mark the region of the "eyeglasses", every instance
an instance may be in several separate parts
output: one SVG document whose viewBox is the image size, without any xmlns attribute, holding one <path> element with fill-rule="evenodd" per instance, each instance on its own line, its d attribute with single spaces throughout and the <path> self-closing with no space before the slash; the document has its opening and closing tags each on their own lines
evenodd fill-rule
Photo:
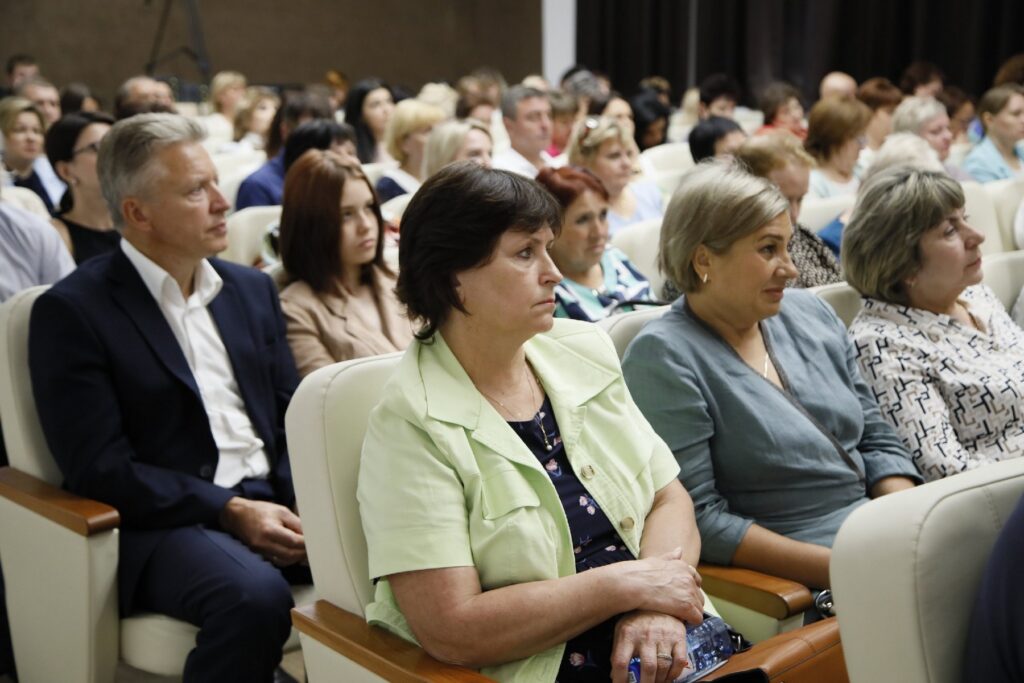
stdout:
<svg viewBox="0 0 1024 683">
<path fill-rule="evenodd" d="M 82 153 L 89 152 L 98 153 L 101 143 L 98 141 L 90 144 L 77 149 L 73 150 L 71 156 L 73 158 Z"/>
</svg>

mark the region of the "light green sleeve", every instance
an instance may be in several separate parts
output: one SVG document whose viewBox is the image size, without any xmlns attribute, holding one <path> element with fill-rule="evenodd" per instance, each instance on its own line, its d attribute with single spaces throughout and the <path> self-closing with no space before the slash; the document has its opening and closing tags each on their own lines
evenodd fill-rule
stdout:
<svg viewBox="0 0 1024 683">
<path fill-rule="evenodd" d="M 455 471 L 425 429 L 412 418 L 398 414 L 386 400 L 371 413 L 362 452 L 357 494 L 367 547 L 370 578 L 374 579 L 400 572 L 455 566 L 474 566 L 463 486 Z"/>
</svg>

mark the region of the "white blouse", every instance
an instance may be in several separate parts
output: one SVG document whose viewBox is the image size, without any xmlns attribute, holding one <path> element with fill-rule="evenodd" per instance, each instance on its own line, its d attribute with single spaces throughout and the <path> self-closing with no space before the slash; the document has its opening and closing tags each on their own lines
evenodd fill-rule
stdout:
<svg viewBox="0 0 1024 683">
<path fill-rule="evenodd" d="M 1013 322 L 994 293 L 984 285 L 966 288 L 960 300 L 984 331 L 979 331 L 948 316 L 868 298 L 849 330 L 855 345 L 861 372 L 873 389 L 883 414 L 898 430 L 924 479 L 930 481 L 986 464 L 1022 455 L 1024 451 L 1024 331 Z"/>
</svg>

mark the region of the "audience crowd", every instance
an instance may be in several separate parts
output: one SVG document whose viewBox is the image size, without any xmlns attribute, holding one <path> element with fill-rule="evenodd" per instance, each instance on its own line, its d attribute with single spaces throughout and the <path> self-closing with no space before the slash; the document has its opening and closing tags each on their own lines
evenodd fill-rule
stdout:
<svg viewBox="0 0 1024 683">
<path fill-rule="evenodd" d="M 1024 178 L 1024 55 L 1013 57 L 978 98 L 949 83 L 937 65 L 915 61 L 898 81 L 828 73 L 813 103 L 789 82 L 768 83 L 752 111 L 732 76 L 712 73 L 673 106 L 671 83 L 656 75 L 618 91 L 604 74 L 577 64 L 555 85 L 534 74 L 513 85 L 485 67 L 449 84 L 429 84 L 416 96 L 373 76 L 355 82 L 333 69 L 321 84 L 283 90 L 254 84 L 234 70 L 214 75 L 206 103 L 177 102 L 170 83 L 140 75 L 127 78 L 109 103 L 81 82 L 57 88 L 29 55 L 10 57 L 0 107 L 0 302 L 34 285 L 52 285 L 33 305 L 29 337 L 29 369 L 42 430 L 68 490 L 115 506 L 121 514 L 119 600 L 122 615 L 145 609 L 188 621 L 201 629 L 183 672 L 188 681 L 273 681 L 289 631 L 290 586 L 312 582 L 284 432 L 284 413 L 300 378 L 341 360 L 405 352 L 369 423 L 358 492 L 376 594 L 366 617 L 443 659 L 472 666 L 500 680 L 605 680 L 639 657 L 645 682 L 672 680 L 686 665 L 685 631 L 715 610 L 702 593 L 697 561 L 748 568 L 828 590 L 831 545 L 846 516 L 869 500 L 1024 454 L 1024 332 L 984 280 L 981 232 L 972 226 L 965 187 Z M 993 626 L 1005 601 L 980 595 L 971 650 L 1006 666 L 985 680 L 1013 680 L 1024 646 Z M 277 207 L 257 231 L 267 244 L 259 260 L 239 265 L 217 257 L 236 236 L 228 226 L 251 207 Z M 601 327 L 618 314 L 667 304 L 618 358 Z M 862 308 L 848 328 L 811 288 L 846 281 L 862 296 Z M 826 201 L 839 202 L 813 230 L 800 220 Z M 640 234 L 657 262 L 625 254 Z M 0 674 L 13 666 L 0 628 Z M 1021 560 L 1001 545 L 994 564 Z"/>
</svg>

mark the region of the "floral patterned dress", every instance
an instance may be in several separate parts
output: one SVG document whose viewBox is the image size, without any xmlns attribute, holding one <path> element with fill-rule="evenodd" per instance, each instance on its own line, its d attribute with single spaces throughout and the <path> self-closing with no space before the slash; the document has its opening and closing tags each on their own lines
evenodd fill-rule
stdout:
<svg viewBox="0 0 1024 683">
<path fill-rule="evenodd" d="M 580 572 L 622 561 L 635 559 L 618 535 L 609 519 L 591 496 L 569 464 L 550 402 L 546 397 L 540 409 L 532 420 L 508 423 L 535 455 L 551 479 L 561 500 L 566 515 L 574 545 L 576 572 Z M 557 678 L 557 683 L 565 683 L 600 680 L 607 681 L 611 673 L 610 659 L 613 642 L 616 616 L 568 640 Z"/>
</svg>

